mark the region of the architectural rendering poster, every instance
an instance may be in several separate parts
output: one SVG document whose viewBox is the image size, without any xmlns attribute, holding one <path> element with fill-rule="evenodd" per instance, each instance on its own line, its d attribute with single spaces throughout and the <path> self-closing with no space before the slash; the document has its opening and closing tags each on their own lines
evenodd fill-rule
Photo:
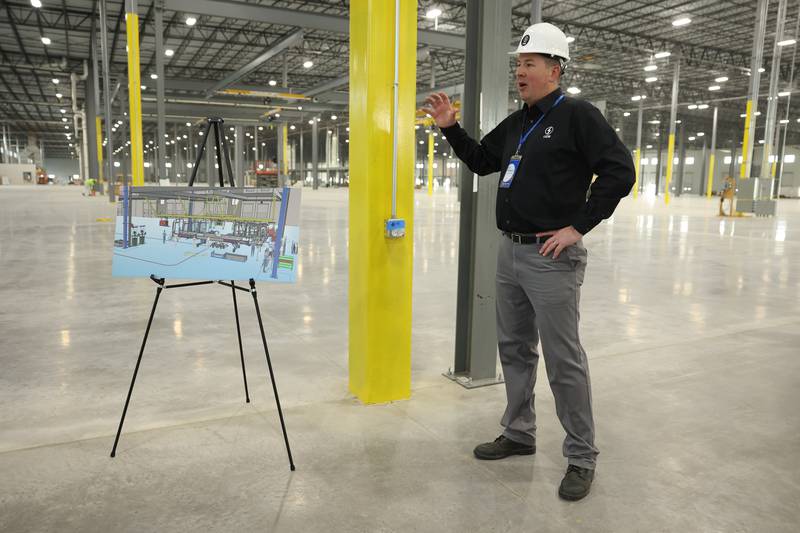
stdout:
<svg viewBox="0 0 800 533">
<path fill-rule="evenodd" d="M 169 279 L 238 280 L 251 279 L 278 282 L 295 282 L 299 241 L 300 188 L 269 188 L 133 187 L 125 190 L 117 211 L 112 269 L 113 277 L 156 277 Z"/>
</svg>

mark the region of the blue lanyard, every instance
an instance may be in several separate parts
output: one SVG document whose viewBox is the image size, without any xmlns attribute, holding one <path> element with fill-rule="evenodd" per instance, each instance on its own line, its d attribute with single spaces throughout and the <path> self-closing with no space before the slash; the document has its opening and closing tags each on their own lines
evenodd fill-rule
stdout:
<svg viewBox="0 0 800 533">
<path fill-rule="evenodd" d="M 565 95 L 561 94 L 547 111 L 541 115 L 537 121 L 521 136 L 516 153 L 519 156 L 522 146 L 530 135 L 553 109 L 558 106 L 565 97 Z"/>
</svg>

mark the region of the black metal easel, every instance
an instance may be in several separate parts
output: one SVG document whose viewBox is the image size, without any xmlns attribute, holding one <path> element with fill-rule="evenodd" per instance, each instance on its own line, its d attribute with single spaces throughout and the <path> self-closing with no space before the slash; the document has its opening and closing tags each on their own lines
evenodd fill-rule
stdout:
<svg viewBox="0 0 800 533">
<path fill-rule="evenodd" d="M 249 288 L 237 285 L 233 279 L 229 282 L 223 281 L 200 281 L 165 285 L 165 279 L 151 275 L 150 279 L 158 285 L 152 307 L 121 417 L 110 457 L 115 457 L 117 448 L 125 418 L 155 312 L 162 290 L 218 283 L 231 289 L 235 314 L 238 343 L 244 383 L 246 402 L 250 403 L 244 360 L 236 291 L 249 292 L 253 298 L 268 369 L 275 399 L 291 470 L 295 469 L 274 375 L 257 297 L 257 292 L 254 278 L 249 279 Z M 235 187 L 235 181 L 231 167 L 227 144 L 221 128 L 224 122 L 222 118 L 207 118 L 207 124 L 189 182 L 189 186 L 193 186 L 198 166 L 203 154 L 212 125 L 215 133 L 215 143 L 217 163 L 219 168 L 219 186 L 224 186 L 222 163 L 224 158 L 231 187 Z"/>
</svg>

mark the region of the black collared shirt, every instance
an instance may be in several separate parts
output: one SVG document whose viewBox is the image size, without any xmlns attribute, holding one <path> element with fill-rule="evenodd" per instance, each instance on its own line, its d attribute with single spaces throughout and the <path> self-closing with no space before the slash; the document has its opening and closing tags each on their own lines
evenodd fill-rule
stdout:
<svg viewBox="0 0 800 533">
<path fill-rule="evenodd" d="M 629 193 L 635 181 L 635 169 L 630 153 L 597 108 L 586 101 L 565 96 L 557 107 L 551 108 L 563 91 L 557 89 L 530 108 L 526 105 L 506 118 L 478 143 L 458 124 L 441 130 L 456 154 L 472 172 L 482 176 L 497 172 L 505 172 L 523 134 L 541 115 L 548 113 L 527 139 L 520 152 L 522 157 L 510 188 L 498 188 L 496 207 L 497 225 L 500 230 L 516 233 L 532 233 L 572 226 L 583 235 L 610 216 L 621 199 Z M 592 183 L 593 174 L 598 178 Z"/>
</svg>

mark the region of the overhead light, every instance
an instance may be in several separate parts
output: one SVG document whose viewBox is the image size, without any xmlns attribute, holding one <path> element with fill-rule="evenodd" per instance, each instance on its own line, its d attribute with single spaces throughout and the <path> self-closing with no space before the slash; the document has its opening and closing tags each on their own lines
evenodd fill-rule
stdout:
<svg viewBox="0 0 800 533">
<path fill-rule="evenodd" d="M 442 14 L 442 10 L 438 8 L 431 8 L 426 12 L 425 17 L 429 19 L 434 19 L 440 17 Z"/>
<path fill-rule="evenodd" d="M 313 120 L 309 120 L 308 123 L 308 124 L 313 125 L 315 121 L 312 119 Z"/>
<path fill-rule="evenodd" d="M 789 120 L 787 119 L 782 119 L 778 122 L 781 124 L 788 124 L 789 122 Z"/>
<path fill-rule="evenodd" d="M 147 86 L 143 85 L 141 85 L 141 90 L 146 90 L 147 88 Z"/>
<path fill-rule="evenodd" d="M 662 51 L 654 54 L 654 58 L 659 59 L 665 58 L 670 56 L 671 54 L 671 52 L 667 51 Z"/>
<path fill-rule="evenodd" d="M 575 41 L 575 37 L 571 36 L 568 36 L 566 39 L 567 43 L 571 43 Z"/>
<path fill-rule="evenodd" d="M 698 137 L 702 137 L 706 134 L 703 132 L 699 132 L 695 135 Z"/>
<path fill-rule="evenodd" d="M 296 126 L 294 125 L 290 125 L 290 130 L 295 130 L 296 128 Z"/>
<path fill-rule="evenodd" d="M 646 99 L 648 97 L 645 95 L 634 95 L 636 96 L 632 96 L 631 99 L 633 101 L 638 101 Z"/>
<path fill-rule="evenodd" d="M 709 86 L 708 89 L 710 91 L 717 91 L 721 89 L 721 86 L 717 85 L 711 85 L 713 86 Z"/>
<path fill-rule="evenodd" d="M 764 67 L 760 67 L 758 70 L 759 73 L 764 73 L 766 69 Z"/>
<path fill-rule="evenodd" d="M 191 127 L 191 122 L 186 122 L 186 126 L 189 127 Z"/>
<path fill-rule="evenodd" d="M 648 83 L 652 83 L 657 81 L 658 79 L 657 77 L 653 76 L 651 77 L 649 77 L 645 78 L 645 82 Z"/>
<path fill-rule="evenodd" d="M 644 67 L 644 71 L 650 72 L 653 71 L 657 70 L 657 65 L 653 64 L 649 64 Z"/>
<path fill-rule="evenodd" d="M 41 42 L 45 45 L 50 45 L 51 43 L 51 39 L 48 37 L 42 36 L 41 38 Z"/>
<path fill-rule="evenodd" d="M 40 8 L 42 7 L 42 3 L 41 0 L 31 0 L 31 5 L 35 8 Z"/>
<path fill-rule="evenodd" d="M 275 86 L 277 85 L 277 81 L 272 79 L 268 81 L 268 84 L 271 86 Z"/>
<path fill-rule="evenodd" d="M 154 80 L 158 79 L 158 75 L 155 73 L 151 73 L 150 76 L 151 79 Z"/>
<path fill-rule="evenodd" d="M 53 84 L 59 84 L 60 80 L 58 78 L 54 78 L 51 80 Z"/>
<path fill-rule="evenodd" d="M 280 118 L 281 115 L 278 113 L 277 113 L 273 116 L 276 118 Z"/>
<path fill-rule="evenodd" d="M 165 53 L 165 56 L 170 57 L 174 56 L 174 50 L 172 49 L 166 49 L 164 53 Z"/>
<path fill-rule="evenodd" d="M 691 23 L 691 19 L 687 17 L 682 17 L 672 21 L 672 25 L 676 27 L 679 27 L 687 25 Z"/>
<path fill-rule="evenodd" d="M 56 93 L 56 98 L 58 99 L 60 99 L 64 96 L 60 93 Z"/>
<path fill-rule="evenodd" d="M 66 113 L 66 109 L 62 108 L 61 107 L 60 111 L 63 115 L 64 114 Z"/>
<path fill-rule="evenodd" d="M 190 26 L 190 27 L 195 25 L 197 21 L 196 17 L 191 16 L 187 16 L 185 20 L 186 25 Z"/>
<path fill-rule="evenodd" d="M 740 118 L 746 118 L 746 114 L 742 113 L 744 114 L 740 114 Z M 800 122 L 800 119 L 799 120 Z"/>
<path fill-rule="evenodd" d="M 303 67 L 307 69 L 311 68 L 313 66 L 313 62 L 311 60 L 307 60 L 303 62 Z"/>
<path fill-rule="evenodd" d="M 647 146 L 646 144 L 646 149 L 652 149 L 653 147 L 653 145 L 649 144 Z"/>
<path fill-rule="evenodd" d="M 753 114 L 756 116 L 760 116 L 761 114 L 761 112 L 759 111 L 757 111 Z"/>
<path fill-rule="evenodd" d="M 763 144 L 766 142 L 764 141 L 766 140 L 762 139 L 758 141 L 759 144 Z"/>
<path fill-rule="evenodd" d="M 727 81 L 730 79 L 726 76 L 721 76 L 714 79 L 716 80 L 713 80 L 717 83 L 722 83 Z"/>
<path fill-rule="evenodd" d="M 300 111 L 302 111 L 303 107 L 301 106 L 297 106 L 297 110 Z"/>
<path fill-rule="evenodd" d="M 625 112 L 624 111 L 623 116 L 626 117 L 630 116 L 630 112 Z"/>
<path fill-rule="evenodd" d="M 697 138 L 694 136 L 689 136 L 688 139 L 689 141 L 693 141 Z"/>
<path fill-rule="evenodd" d="M 796 39 L 795 39 L 789 38 L 791 39 L 787 39 L 776 42 L 777 46 L 782 47 L 796 44 Z"/>
<path fill-rule="evenodd" d="M 574 86 L 572 86 L 567 89 L 567 91 L 568 93 L 573 94 L 577 94 L 581 93 L 581 89 L 578 88 Z"/>
<path fill-rule="evenodd" d="M 69 120 L 65 117 L 62 117 L 62 122 L 66 122 L 65 123 Z"/>
<path fill-rule="evenodd" d="M 707 104 L 700 104 L 699 106 L 698 104 L 698 109 L 701 110 L 707 109 L 710 106 Z"/>
<path fill-rule="evenodd" d="M 689 110 L 694 110 L 698 108 L 698 105 L 696 104 L 691 104 L 687 106 Z"/>
<path fill-rule="evenodd" d="M 258 126 L 258 131 L 263 131 L 263 126 Z"/>
<path fill-rule="evenodd" d="M 656 120 L 658 119 L 654 120 L 648 121 L 649 124 L 653 124 L 656 125 L 660 124 L 660 120 Z"/>
<path fill-rule="evenodd" d="M 782 91 L 778 93 L 779 98 L 780 97 L 786 97 L 790 95 L 791 93 L 791 91 Z"/>
</svg>

